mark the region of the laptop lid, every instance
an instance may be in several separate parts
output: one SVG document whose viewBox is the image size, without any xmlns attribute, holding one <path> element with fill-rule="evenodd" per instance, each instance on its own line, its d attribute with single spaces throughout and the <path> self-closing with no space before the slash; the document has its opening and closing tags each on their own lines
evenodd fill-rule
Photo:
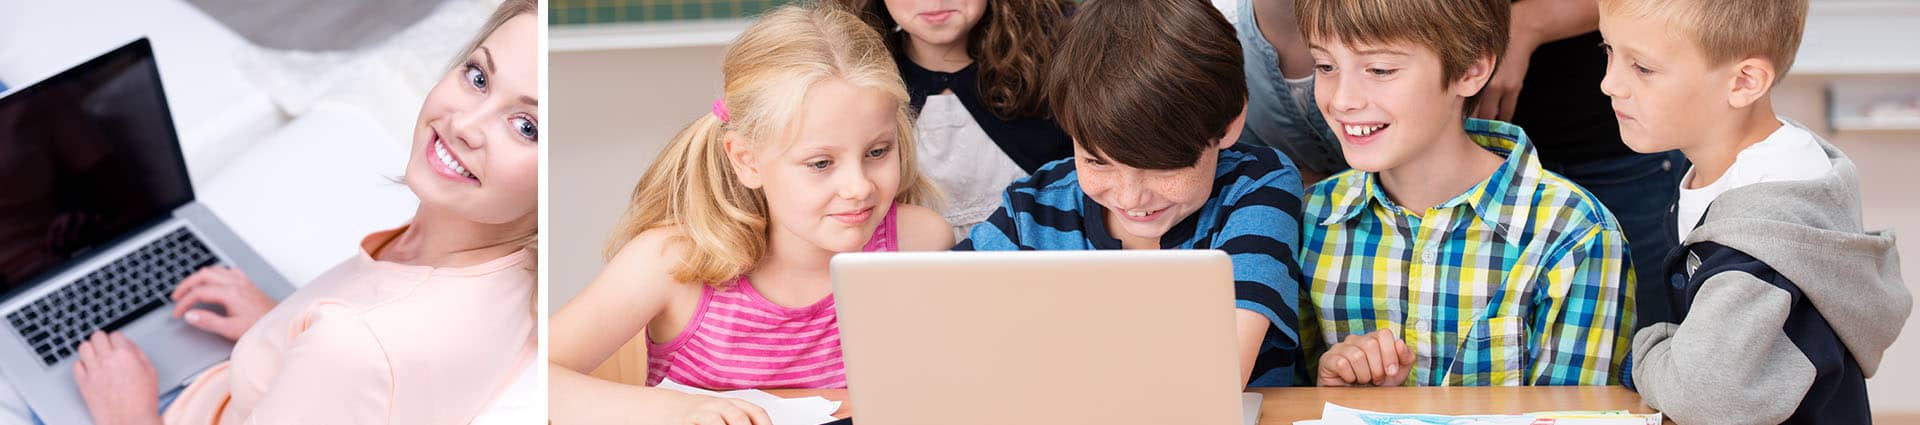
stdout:
<svg viewBox="0 0 1920 425">
<path fill-rule="evenodd" d="M 0 98 L 0 294 L 10 296 L 65 268 L 97 248 L 109 246 L 138 228 L 169 218 L 172 211 L 193 201 L 194 195 L 149 41 L 143 38 Z"/>
<path fill-rule="evenodd" d="M 1013 423 L 1082 424 L 1231 424 L 1240 422 L 1240 379 L 1233 326 L 1234 293 L 1230 259 L 1220 251 L 1102 251 L 1040 252 L 850 253 L 833 257 L 831 268 L 850 398 L 860 422 L 867 425 Z"/>
</svg>

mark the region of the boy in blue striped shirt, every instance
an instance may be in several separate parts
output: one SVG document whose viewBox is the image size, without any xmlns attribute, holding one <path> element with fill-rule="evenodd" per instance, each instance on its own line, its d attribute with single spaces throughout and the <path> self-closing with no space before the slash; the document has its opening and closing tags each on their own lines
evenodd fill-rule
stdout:
<svg viewBox="0 0 1920 425">
<path fill-rule="evenodd" d="M 1083 4 L 1074 15 L 1047 70 L 1046 89 L 1055 118 L 1075 141 L 1074 157 L 1053 162 L 1008 187 L 1003 206 L 954 249 L 965 250 L 1218 249 L 1230 254 L 1234 269 L 1241 372 L 1250 386 L 1293 386 L 1299 346 L 1297 333 L 1300 271 L 1295 259 L 1300 216 L 1299 176 L 1291 161 L 1272 148 L 1236 144 L 1243 121 L 1247 95 L 1240 47 L 1231 24 L 1204 0 L 1104 0 Z"/>
</svg>

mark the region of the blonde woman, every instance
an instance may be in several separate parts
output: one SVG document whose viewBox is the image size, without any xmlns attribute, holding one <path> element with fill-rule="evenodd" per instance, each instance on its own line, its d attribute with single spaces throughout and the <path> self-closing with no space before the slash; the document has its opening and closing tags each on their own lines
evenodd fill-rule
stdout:
<svg viewBox="0 0 1920 425">
<path fill-rule="evenodd" d="M 426 97 L 418 118 L 404 182 L 421 202 L 408 225 L 367 235 L 358 253 L 275 305 L 238 270 L 210 268 L 187 277 L 174 294 L 176 314 L 194 326 L 237 341 L 231 360 L 209 370 L 161 404 L 154 371 L 141 350 L 121 335 L 96 333 L 82 346 L 74 374 L 93 419 L 100 424 L 235 424 L 328 423 L 465 424 L 480 413 L 534 357 L 536 326 L 530 310 L 535 294 L 534 254 L 537 226 L 537 25 L 535 0 L 506 0 L 463 55 Z M 218 305 L 225 315 L 193 306 Z M 291 225 L 319 217 L 289 217 Z"/>
<path fill-rule="evenodd" d="M 742 401 L 685 394 L 651 387 L 665 381 L 716 390 L 747 388 L 845 388 L 828 264 L 835 252 L 947 249 L 954 242 L 948 224 L 931 209 L 914 204 L 933 197 L 929 184 L 916 170 L 907 94 L 880 36 L 851 13 L 825 8 L 788 6 L 768 12 L 735 40 L 723 59 L 724 91 L 711 110 L 678 134 L 641 178 L 622 224 L 610 241 L 608 265 L 588 287 L 552 316 L 550 324 L 551 412 L 556 423 L 771 424 L 762 410 Z M 647 387 L 610 382 L 586 375 L 637 334 L 646 334 Z"/>
</svg>

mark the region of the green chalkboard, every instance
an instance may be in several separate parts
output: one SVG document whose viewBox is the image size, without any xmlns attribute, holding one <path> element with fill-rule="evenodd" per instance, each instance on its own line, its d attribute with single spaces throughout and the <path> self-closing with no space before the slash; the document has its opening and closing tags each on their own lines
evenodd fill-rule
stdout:
<svg viewBox="0 0 1920 425">
<path fill-rule="evenodd" d="M 550 25 L 576 25 L 630 23 L 669 22 L 747 18 L 775 7 L 800 1 L 796 0 L 550 0 Z"/>
</svg>

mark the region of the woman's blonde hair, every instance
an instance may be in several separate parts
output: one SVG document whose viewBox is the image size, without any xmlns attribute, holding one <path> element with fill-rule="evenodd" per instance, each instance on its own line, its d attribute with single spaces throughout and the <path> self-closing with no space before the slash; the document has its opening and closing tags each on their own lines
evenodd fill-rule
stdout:
<svg viewBox="0 0 1920 425">
<path fill-rule="evenodd" d="M 478 33 L 460 52 L 448 65 L 448 69 L 460 68 L 469 56 L 490 36 L 508 21 L 521 15 L 533 15 L 537 20 L 538 0 L 503 0 L 483 25 Z"/>
<path fill-rule="evenodd" d="M 824 79 L 837 78 L 855 86 L 883 90 L 898 102 L 896 111 L 898 150 L 902 183 L 895 202 L 926 203 L 937 197 L 931 184 L 917 171 L 908 95 L 891 56 L 879 35 L 854 14 L 831 7 L 812 4 L 780 7 L 763 14 L 730 45 L 723 60 L 723 101 L 728 121 L 707 113 L 683 128 L 641 177 L 627 210 L 603 252 L 609 260 L 627 243 L 643 232 L 663 227 L 677 230 L 675 243 L 683 243 L 687 253 L 671 274 L 677 281 L 721 286 L 745 272 L 767 252 L 769 218 L 765 195 L 740 183 L 732 169 L 722 140 L 729 135 L 750 150 L 762 148 L 768 141 L 788 139 L 791 122 L 811 86 Z"/>
<path fill-rule="evenodd" d="M 477 34 L 451 63 L 447 69 L 454 69 L 463 66 L 467 58 L 490 36 L 509 20 L 524 15 L 537 16 L 538 9 L 537 0 L 504 0 L 490 16 Z M 510 246 L 517 246 L 529 252 L 535 260 L 529 262 L 529 271 L 537 272 L 538 262 L 538 225 L 524 233 L 511 236 L 503 243 Z M 538 213 L 536 208 L 536 223 Z"/>
</svg>

